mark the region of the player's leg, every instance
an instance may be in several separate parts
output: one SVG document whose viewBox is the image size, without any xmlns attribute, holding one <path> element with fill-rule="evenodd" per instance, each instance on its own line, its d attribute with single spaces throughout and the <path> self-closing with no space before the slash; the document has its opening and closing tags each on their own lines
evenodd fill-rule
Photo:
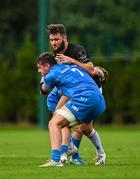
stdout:
<svg viewBox="0 0 140 180">
<path fill-rule="evenodd" d="M 57 166 L 62 166 L 62 164 L 60 160 L 61 152 L 62 135 L 61 129 L 66 126 L 67 126 L 72 122 L 76 121 L 76 120 L 73 114 L 64 106 L 62 108 L 56 111 L 51 120 L 49 123 L 49 131 L 51 143 L 51 149 L 52 147 L 51 156 L 51 161 L 50 161 L 40 167 Z M 70 140 L 70 137 L 69 138 Z"/>
<path fill-rule="evenodd" d="M 95 147 L 97 156 L 96 157 L 96 163 L 95 163 L 96 165 L 105 164 L 106 155 L 103 148 L 100 137 L 98 133 L 92 126 L 92 122 L 89 124 L 82 124 L 75 127 L 73 133 L 71 137 L 71 139 L 73 143 L 77 148 L 79 151 L 79 149 L 81 142 L 83 134 L 85 133 L 85 134 L 94 146 Z M 78 152 L 74 154 L 70 160 L 71 163 L 78 165 L 84 165 L 86 163 L 83 158 L 82 159 Z"/>
<path fill-rule="evenodd" d="M 57 88 L 54 88 L 49 94 L 47 98 L 47 105 L 49 110 L 53 113 L 55 113 L 56 110 L 61 108 L 68 100 L 69 99 L 65 96 L 61 96 L 61 95 L 58 90 Z M 69 140 L 68 136 L 69 138 L 69 129 L 68 131 L 67 127 L 66 127 L 62 129 L 62 139 L 61 154 L 63 154 L 67 152 L 68 152 L 69 144 L 70 144 Z"/>
<path fill-rule="evenodd" d="M 94 145 L 96 149 L 96 155 L 97 153 L 95 165 L 104 165 L 105 164 L 106 156 L 104 149 L 102 145 L 100 137 L 97 131 L 93 128 L 91 132 L 87 134 L 87 136 L 91 142 L 93 145 L 94 143 Z"/>
<path fill-rule="evenodd" d="M 74 146 L 68 146 L 70 145 L 70 141 L 69 137 L 70 135 L 69 128 L 67 127 L 63 127 L 61 131 L 62 131 L 62 138 L 61 153 L 61 161 L 63 162 L 67 162 L 68 158 L 68 156 L 69 156 L 74 153 L 77 152 L 77 148 L 73 145 Z M 56 108 L 55 112 L 56 111 L 62 107 L 69 99 L 69 98 L 65 96 L 61 96 L 61 97 L 58 103 L 57 104 Z"/>
<path fill-rule="evenodd" d="M 97 131 L 92 127 L 92 123 L 88 124 L 83 124 L 79 125 L 82 127 L 80 127 L 82 132 L 85 134 L 94 146 L 96 150 L 96 154 L 97 154 L 95 165 L 101 165 L 105 164 L 106 155 L 102 145 L 100 137 Z"/>
<path fill-rule="evenodd" d="M 65 163 L 68 161 L 68 157 L 70 157 L 70 162 L 74 164 L 80 165 L 84 165 L 85 164 L 84 160 L 80 157 L 78 153 L 78 149 L 80 144 L 81 139 L 83 134 L 81 134 L 81 137 L 79 133 L 78 135 L 79 139 L 78 139 L 73 136 L 71 136 L 71 140 L 67 137 L 69 137 L 69 132 L 67 131 L 67 127 L 66 127 L 62 129 L 62 138 L 63 136 L 62 140 L 61 153 L 61 160 L 64 164 Z M 78 127 L 77 125 L 76 128 Z"/>
<path fill-rule="evenodd" d="M 67 136 L 67 139 L 70 143 L 70 128 L 66 125 L 69 125 L 71 123 L 76 122 L 76 120 L 73 114 L 72 114 L 64 105 L 61 109 L 57 110 L 50 124 L 49 130 L 50 128 L 50 133 L 51 143 L 52 149 L 60 149 L 60 147 L 62 143 L 62 132 L 63 126 L 64 127 L 66 131 L 65 132 Z M 56 153 L 52 152 L 52 160 L 55 161 L 57 160 L 55 160 L 56 156 L 55 158 L 55 154 Z M 60 152 L 61 154 L 62 149 L 62 147 Z M 58 154 L 57 157 L 58 159 Z M 55 133 L 55 137 L 54 135 Z M 60 162 L 60 159 L 59 160 Z"/>
<path fill-rule="evenodd" d="M 69 127 L 65 127 L 61 129 L 62 134 L 62 138 L 61 153 L 61 162 L 66 163 L 68 160 L 68 155 L 67 155 L 69 147 L 70 141 L 70 137 L 69 139 L 70 135 Z"/>
<path fill-rule="evenodd" d="M 92 123 L 87 124 L 86 122 L 85 124 L 83 124 L 79 125 L 79 128 L 78 127 L 76 135 L 78 133 L 78 129 L 79 131 L 79 133 L 83 132 L 90 140 L 95 147 L 97 152 L 97 158 L 98 156 L 97 160 L 96 165 L 104 164 L 105 162 L 105 160 L 106 156 L 103 148 L 101 142 L 100 137 L 96 131 L 92 128 Z M 100 99 L 97 107 L 96 105 L 94 110 L 94 107 L 92 113 L 87 116 L 87 117 L 95 119 L 102 114 L 102 113 L 105 109 L 105 104 L 104 99 Z M 95 98 L 96 100 L 96 97 Z"/>
<path fill-rule="evenodd" d="M 100 137 L 98 133 L 95 129 L 92 128 L 92 131 L 87 134 L 87 136 L 94 145 L 95 145 L 97 153 L 96 161 L 95 165 L 103 165 L 105 164 L 106 156 L 104 149 L 103 149 Z M 98 105 L 98 106 L 94 115 L 93 114 L 93 118 L 94 120 L 101 115 L 104 111 L 106 107 L 106 105 L 104 99 L 102 99 Z M 91 124 L 90 124 L 91 126 L 93 125 Z"/>
<path fill-rule="evenodd" d="M 76 147 L 78 149 L 77 152 L 71 156 L 70 161 L 70 163 L 77 165 L 85 165 L 85 161 L 83 159 L 79 154 L 78 150 L 79 150 L 79 146 L 80 146 L 83 135 L 83 133 L 79 128 L 80 126 L 79 125 L 75 127 L 71 136 L 71 141 Z"/>
</svg>

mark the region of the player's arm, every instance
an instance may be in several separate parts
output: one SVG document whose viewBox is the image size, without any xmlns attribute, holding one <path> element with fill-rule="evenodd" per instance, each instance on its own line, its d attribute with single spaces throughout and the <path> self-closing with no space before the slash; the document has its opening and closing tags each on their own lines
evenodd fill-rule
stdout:
<svg viewBox="0 0 140 180">
<path fill-rule="evenodd" d="M 94 71 L 94 72 L 93 76 L 94 74 L 93 78 L 98 86 L 99 88 L 104 84 L 107 82 L 109 75 L 108 71 L 104 68 L 99 66 L 95 66 Z"/>
<path fill-rule="evenodd" d="M 48 94 L 51 90 L 51 89 L 46 87 L 44 81 L 44 76 L 42 76 L 40 83 L 40 90 L 41 94 L 46 95 L 44 94 Z"/>
<path fill-rule="evenodd" d="M 94 72 L 94 66 L 92 62 L 82 63 L 76 60 L 74 60 L 73 63 L 74 64 L 79 66 L 86 70 L 93 78 Z"/>
<path fill-rule="evenodd" d="M 99 68 L 95 66 L 94 68 L 93 77 L 96 76 L 103 78 L 105 76 L 103 70 L 102 70 Z"/>
<path fill-rule="evenodd" d="M 90 60 L 90 63 L 89 61 L 87 62 L 83 62 L 85 63 L 79 61 L 84 61 L 84 59 L 82 60 L 77 60 L 68 56 L 67 56 L 63 54 L 57 54 L 56 59 L 57 61 L 58 59 L 58 63 L 65 63 L 74 64 L 79 66 L 86 70 L 91 76 L 93 76 L 94 68 L 93 64 Z"/>
<path fill-rule="evenodd" d="M 59 109 L 70 99 L 66 96 L 62 95 L 56 107 L 55 112 L 58 108 Z"/>
</svg>

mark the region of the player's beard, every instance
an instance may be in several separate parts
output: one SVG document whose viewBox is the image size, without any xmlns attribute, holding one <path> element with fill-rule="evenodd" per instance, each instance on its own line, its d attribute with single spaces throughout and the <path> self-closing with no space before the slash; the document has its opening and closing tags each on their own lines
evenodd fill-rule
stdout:
<svg viewBox="0 0 140 180">
<path fill-rule="evenodd" d="M 59 47 L 55 50 L 53 48 L 53 50 L 55 57 L 57 53 L 62 53 L 63 49 L 64 51 L 65 45 L 64 41 L 63 40 Z"/>
</svg>

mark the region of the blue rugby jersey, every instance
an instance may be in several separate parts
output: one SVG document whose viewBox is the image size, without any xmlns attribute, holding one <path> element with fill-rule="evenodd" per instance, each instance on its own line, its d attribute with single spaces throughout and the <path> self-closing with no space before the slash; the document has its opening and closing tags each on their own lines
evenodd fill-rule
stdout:
<svg viewBox="0 0 140 180">
<path fill-rule="evenodd" d="M 86 91 L 87 90 L 91 90 L 95 92 L 95 93 L 99 95 L 101 94 L 97 85 L 95 82 L 86 71 L 82 68 L 76 65 L 70 64 L 57 64 L 52 67 L 51 67 L 49 71 L 46 75 L 44 79 L 46 88 L 52 88 L 55 86 L 61 91 L 63 95 L 67 96 L 70 98 L 72 98 L 75 94 Z"/>
</svg>

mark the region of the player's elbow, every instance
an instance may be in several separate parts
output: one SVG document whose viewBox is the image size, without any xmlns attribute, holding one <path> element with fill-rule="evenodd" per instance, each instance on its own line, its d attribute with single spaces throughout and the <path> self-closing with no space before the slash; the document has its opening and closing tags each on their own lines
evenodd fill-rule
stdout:
<svg viewBox="0 0 140 180">
<path fill-rule="evenodd" d="M 45 91 L 41 89 L 40 92 L 42 95 L 46 95 L 51 91 Z"/>
<path fill-rule="evenodd" d="M 45 95 L 49 93 L 50 91 L 51 90 L 44 87 L 44 83 L 40 83 L 40 93 L 43 95 Z"/>
</svg>

